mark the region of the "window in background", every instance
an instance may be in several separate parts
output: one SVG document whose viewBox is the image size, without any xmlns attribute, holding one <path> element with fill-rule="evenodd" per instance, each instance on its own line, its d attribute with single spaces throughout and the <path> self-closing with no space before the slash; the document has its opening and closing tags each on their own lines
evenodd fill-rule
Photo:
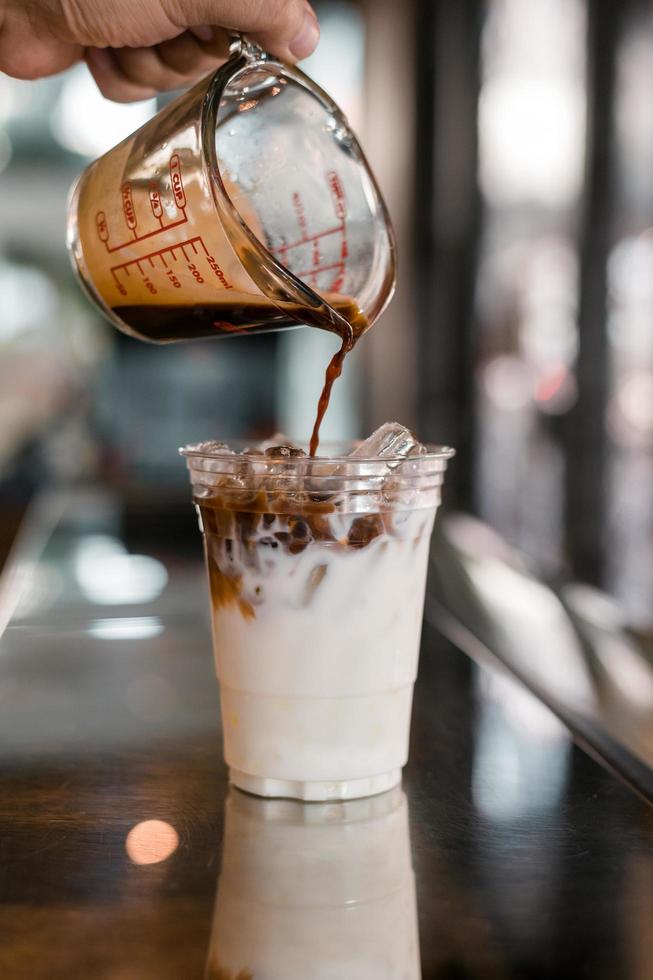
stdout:
<svg viewBox="0 0 653 980">
<path fill-rule="evenodd" d="M 0 495 L 2 502 L 14 495 L 25 499 L 28 489 L 49 473 L 63 477 L 89 473 L 95 465 L 95 453 L 85 420 L 92 388 L 107 350 L 106 334 L 76 286 L 65 250 L 65 206 L 68 189 L 76 173 L 85 165 L 85 159 L 55 138 L 51 125 L 74 74 L 32 82 L 17 81 L 0 74 L 0 296 Z"/>
<path fill-rule="evenodd" d="M 537 557 L 544 571 L 553 571 L 561 561 L 563 534 L 564 470 L 558 434 L 559 422 L 577 398 L 574 363 L 578 342 L 576 321 L 578 266 L 575 248 L 577 215 L 583 175 L 585 112 L 585 4 L 580 0 L 496 0 L 487 4 L 482 43 L 481 88 L 478 113 L 479 143 L 479 177 L 484 213 L 477 285 L 478 334 L 476 404 L 478 458 L 477 507 L 482 516 L 513 543 Z"/>
<path fill-rule="evenodd" d="M 608 262 L 608 333 L 611 382 L 607 419 L 610 448 L 610 484 L 608 539 L 608 584 L 621 603 L 629 622 L 645 630 L 653 627 L 653 416 L 653 138 L 653 115 L 650 108 L 653 95 L 653 15 L 650 5 L 641 5 L 629 19 L 618 54 L 615 109 L 618 218 L 615 243 Z"/>
</svg>

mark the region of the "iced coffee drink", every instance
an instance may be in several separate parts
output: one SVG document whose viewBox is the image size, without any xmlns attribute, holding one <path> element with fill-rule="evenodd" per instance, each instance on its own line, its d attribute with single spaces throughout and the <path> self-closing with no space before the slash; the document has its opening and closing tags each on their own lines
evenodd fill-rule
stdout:
<svg viewBox="0 0 653 980">
<path fill-rule="evenodd" d="M 233 784 L 254 794 L 313 800 L 346 799 L 376 794 L 398 784 L 408 753 L 408 735 L 421 629 L 429 541 L 450 449 L 420 445 L 407 429 L 390 422 L 364 442 L 328 457 L 312 457 L 280 437 L 254 448 L 229 447 L 219 443 L 204 443 L 184 448 L 203 533 L 211 596 L 213 640 L 220 688 L 225 755 Z"/>
</svg>

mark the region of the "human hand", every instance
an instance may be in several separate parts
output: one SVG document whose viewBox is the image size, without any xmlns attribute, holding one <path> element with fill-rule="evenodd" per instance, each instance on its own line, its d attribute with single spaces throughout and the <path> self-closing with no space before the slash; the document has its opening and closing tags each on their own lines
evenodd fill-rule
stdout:
<svg viewBox="0 0 653 980">
<path fill-rule="evenodd" d="M 320 36 L 317 20 L 307 0 L 0 0 L 0 70 L 15 78 L 33 79 L 57 73 L 84 59 L 102 93 L 113 101 L 126 102 L 149 98 L 159 91 L 183 87 L 221 65 L 228 56 L 228 31 L 240 31 L 282 60 L 294 62 L 311 54 Z"/>
</svg>

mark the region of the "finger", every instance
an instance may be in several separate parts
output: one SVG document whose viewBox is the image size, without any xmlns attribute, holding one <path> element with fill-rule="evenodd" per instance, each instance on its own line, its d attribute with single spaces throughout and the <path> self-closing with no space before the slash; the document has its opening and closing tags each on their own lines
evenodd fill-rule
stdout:
<svg viewBox="0 0 653 980">
<path fill-rule="evenodd" d="M 239 0 L 238 5 L 231 0 L 195 0 L 191 7 L 187 0 L 165 0 L 166 14 L 179 25 L 180 31 L 193 26 L 218 24 L 247 34 L 272 53 L 286 60 L 294 61 L 305 57 L 313 51 L 319 39 L 319 28 L 316 16 L 307 0 Z"/>
<path fill-rule="evenodd" d="M 13 5 L 5 9 L 5 5 L 0 1 L 0 71 L 16 79 L 31 80 L 63 71 L 81 59 L 83 55 L 83 49 L 80 45 L 65 42 L 51 36 L 42 37 L 35 33 L 26 6 Z"/>
<path fill-rule="evenodd" d="M 119 70 L 126 80 L 138 86 L 143 86 L 159 91 L 164 91 L 181 87 L 187 85 L 189 80 L 188 76 L 175 71 L 163 62 L 156 48 L 121 48 L 112 50 L 112 55 Z"/>
<path fill-rule="evenodd" d="M 139 101 L 152 98 L 156 95 L 156 90 L 151 87 L 137 84 L 128 80 L 120 70 L 109 49 L 87 48 L 85 56 L 85 60 L 94 79 L 102 94 L 107 98 L 117 102 L 128 102 Z"/>
<path fill-rule="evenodd" d="M 320 33 L 319 23 L 313 9 L 307 2 L 302 3 L 303 11 L 301 25 L 288 41 L 285 35 L 280 35 L 276 24 L 269 29 L 261 31 L 247 32 L 249 36 L 266 51 L 270 52 L 283 60 L 293 62 L 307 58 L 315 49 L 319 41 Z"/>
<path fill-rule="evenodd" d="M 196 28 L 182 34 L 176 38 L 157 45 L 157 51 L 162 62 L 171 69 L 188 78 L 206 74 L 223 64 L 229 56 L 229 41 L 226 31 L 216 28 L 207 27 L 203 30 Z M 198 36 L 198 31 L 202 31 L 202 37 Z"/>
</svg>

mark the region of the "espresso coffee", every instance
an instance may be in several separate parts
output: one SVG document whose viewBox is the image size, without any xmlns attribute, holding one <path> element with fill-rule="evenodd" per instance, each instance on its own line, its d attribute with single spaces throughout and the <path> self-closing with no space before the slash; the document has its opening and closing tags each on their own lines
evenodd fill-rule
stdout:
<svg viewBox="0 0 653 980">
<path fill-rule="evenodd" d="M 316 456 L 319 446 L 319 436 L 322 422 L 329 405 L 333 384 L 341 375 L 347 353 L 353 348 L 355 340 L 346 336 L 342 340 L 341 348 L 332 357 L 327 367 L 323 388 L 319 400 L 309 446 L 309 455 Z"/>
<path fill-rule="evenodd" d="M 328 307 L 316 308 L 290 303 L 279 303 L 278 306 L 262 297 L 233 291 L 222 301 L 210 303 L 152 304 L 148 303 L 113 306 L 113 311 L 141 339 L 157 343 L 182 341 L 228 335 L 250 334 L 284 329 L 304 324 L 339 333 L 333 320 L 328 314 Z M 368 328 L 368 321 L 350 297 L 329 297 L 328 299 L 329 306 L 349 323 L 355 340 Z"/>
</svg>

